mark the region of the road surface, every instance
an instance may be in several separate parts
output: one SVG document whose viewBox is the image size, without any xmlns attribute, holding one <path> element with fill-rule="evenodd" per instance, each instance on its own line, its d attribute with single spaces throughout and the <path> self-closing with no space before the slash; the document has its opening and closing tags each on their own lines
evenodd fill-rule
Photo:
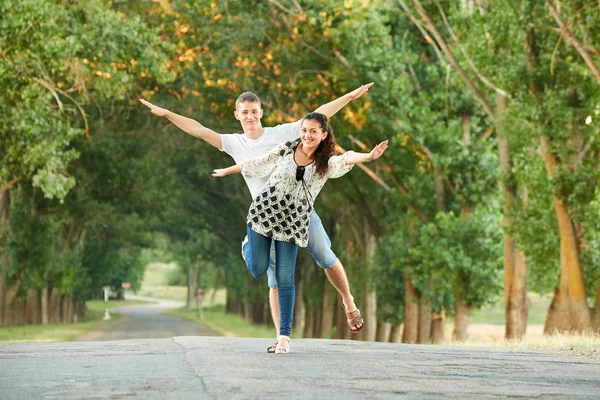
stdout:
<svg viewBox="0 0 600 400">
<path fill-rule="evenodd" d="M 315 339 L 292 340 L 290 354 L 267 354 L 265 348 L 271 344 L 271 339 L 254 339 L 190 336 L 173 338 L 95 342 L 0 345 L 0 399 L 239 399 L 304 399 L 308 398 L 355 399 L 501 399 L 509 398 L 538 399 L 600 399 L 600 361 L 541 352 L 504 349 L 399 344 Z"/>
<path fill-rule="evenodd" d="M 164 300 L 141 296 L 127 295 L 127 300 L 137 300 L 155 302 L 151 304 L 143 304 L 113 308 L 108 312 L 112 315 L 117 313 L 122 317 L 117 321 L 105 324 L 80 336 L 76 341 L 97 341 L 131 339 L 170 338 L 176 336 L 217 336 L 221 335 L 204 325 L 161 313 L 163 310 L 183 307 L 185 303 L 169 300 Z"/>
</svg>

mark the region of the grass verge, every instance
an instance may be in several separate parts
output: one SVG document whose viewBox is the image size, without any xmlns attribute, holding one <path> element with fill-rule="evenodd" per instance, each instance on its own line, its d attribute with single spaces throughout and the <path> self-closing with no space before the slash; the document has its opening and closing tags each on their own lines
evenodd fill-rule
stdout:
<svg viewBox="0 0 600 400">
<path fill-rule="evenodd" d="M 465 342 L 449 342 L 448 345 L 488 347 L 499 348 L 510 348 L 536 350 L 548 350 L 552 349 L 559 350 L 592 349 L 600 355 L 600 335 L 594 334 L 559 334 L 555 335 L 547 336 L 530 335 L 521 340 L 499 340 L 495 341 L 475 340 L 468 340 Z"/>
<path fill-rule="evenodd" d="M 97 327 L 107 322 L 102 319 L 106 308 L 110 309 L 115 307 L 145 303 L 138 301 L 110 301 L 108 304 L 100 300 L 86 301 L 86 314 L 82 321 L 77 323 L 60 323 L 48 325 L 40 325 L 12 326 L 0 328 L 0 343 L 52 342 L 65 342 L 72 341 L 84 333 Z M 117 317 L 114 314 L 110 322 L 114 322 Z"/>
<path fill-rule="evenodd" d="M 200 318 L 198 310 L 183 308 L 165 311 L 165 313 L 181 317 L 186 319 L 204 324 L 216 331 L 227 337 L 265 338 L 271 338 L 275 336 L 274 328 L 270 328 L 263 325 L 256 325 L 249 322 L 238 315 L 225 313 L 225 305 L 219 304 L 214 306 L 206 307 L 203 309 L 204 319 Z M 291 338 L 300 338 L 302 335 L 293 334 Z"/>
<path fill-rule="evenodd" d="M 469 317 L 469 323 L 474 324 L 490 324 L 505 325 L 505 306 L 504 301 L 500 301 L 496 304 L 492 305 L 480 310 L 473 311 Z M 527 295 L 529 303 L 528 320 L 528 325 L 533 325 L 544 324 L 551 301 L 551 296 L 548 295 L 544 296 L 534 293 L 528 293 Z"/>
</svg>

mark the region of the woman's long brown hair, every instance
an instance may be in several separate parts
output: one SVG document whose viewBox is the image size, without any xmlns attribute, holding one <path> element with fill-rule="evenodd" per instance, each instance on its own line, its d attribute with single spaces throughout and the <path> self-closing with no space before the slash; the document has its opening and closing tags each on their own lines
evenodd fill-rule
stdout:
<svg viewBox="0 0 600 400">
<path fill-rule="evenodd" d="M 336 144 L 332 129 L 328 121 L 328 117 L 323 114 L 315 112 L 312 112 L 305 115 L 304 120 L 313 120 L 318 122 L 323 132 L 327 132 L 327 136 L 319 145 L 314 154 L 314 159 L 316 171 L 322 178 L 327 172 L 329 158 L 335 154 L 335 148 Z"/>
</svg>

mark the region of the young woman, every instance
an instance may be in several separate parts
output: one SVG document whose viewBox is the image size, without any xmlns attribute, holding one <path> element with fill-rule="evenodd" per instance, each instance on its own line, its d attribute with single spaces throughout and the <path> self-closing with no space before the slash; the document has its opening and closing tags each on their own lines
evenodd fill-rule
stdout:
<svg viewBox="0 0 600 400">
<path fill-rule="evenodd" d="M 248 178 L 271 175 L 258 196 L 255 197 L 250 207 L 247 219 L 248 241 L 243 248 L 246 265 L 254 277 L 261 277 L 267 273 L 271 243 L 275 241 L 276 261 L 276 275 L 278 284 L 281 325 L 275 353 L 288 353 L 295 297 L 294 272 L 298 247 L 306 247 L 308 240 L 308 229 L 314 201 L 327 179 L 340 177 L 349 172 L 354 164 L 371 161 L 380 157 L 387 148 L 388 144 L 387 140 L 379 144 L 369 153 L 357 153 L 350 151 L 334 157 L 335 141 L 332 130 L 325 115 L 314 112 L 306 115 L 302 121 L 301 142 L 287 142 L 276 147 L 266 155 L 248 159 L 240 164 L 227 168 L 214 170 L 213 176 L 220 177 L 240 172 Z"/>
</svg>

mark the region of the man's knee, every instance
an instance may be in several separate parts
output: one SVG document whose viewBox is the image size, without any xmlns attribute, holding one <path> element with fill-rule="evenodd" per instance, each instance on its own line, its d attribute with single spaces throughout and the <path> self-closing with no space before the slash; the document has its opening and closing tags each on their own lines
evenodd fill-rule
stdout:
<svg viewBox="0 0 600 400">
<path fill-rule="evenodd" d="M 333 263 L 328 266 L 323 266 L 324 269 L 327 274 L 333 274 L 343 272 L 341 273 L 345 272 L 343 265 L 340 260 L 336 258 L 333 262 Z"/>
</svg>

